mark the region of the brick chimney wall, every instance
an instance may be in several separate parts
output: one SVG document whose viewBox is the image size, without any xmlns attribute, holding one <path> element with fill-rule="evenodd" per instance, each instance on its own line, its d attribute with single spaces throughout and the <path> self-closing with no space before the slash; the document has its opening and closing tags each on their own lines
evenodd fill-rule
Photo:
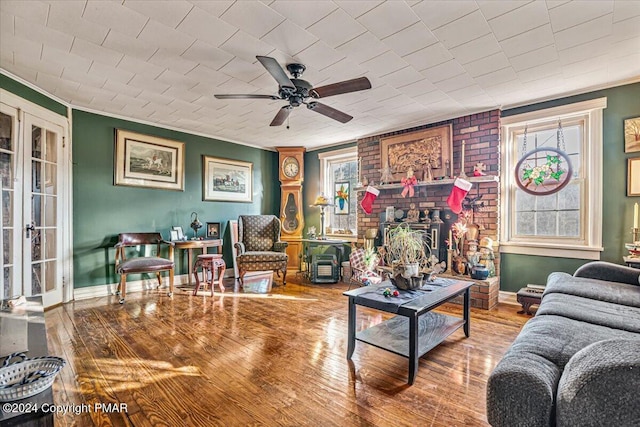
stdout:
<svg viewBox="0 0 640 427">
<path fill-rule="evenodd" d="M 485 175 L 499 175 L 500 151 L 500 110 L 493 110 L 454 119 L 365 138 L 358 139 L 358 155 L 361 159 L 362 177 L 366 177 L 375 188 L 380 182 L 381 156 L 380 139 L 387 137 L 413 132 L 437 126 L 452 124 L 453 130 L 453 158 L 452 162 L 454 177 L 460 174 L 462 141 L 465 140 L 465 171 L 468 177 L 472 177 L 474 164 L 481 162 L 486 165 Z M 411 198 L 401 196 L 402 189 L 382 189 L 373 204 L 373 213 L 367 216 L 362 209 L 358 208 L 358 240 L 362 241 L 366 229 L 379 227 L 379 215 L 388 205 L 407 212 L 410 203 L 415 203 L 419 210 L 448 209 L 446 200 L 452 189 L 452 184 L 416 187 L 415 196 Z M 474 184 L 468 195 L 474 197 L 481 193 L 484 206 L 474 217 L 474 222 L 484 227 L 478 238 L 489 237 L 497 242 L 499 222 L 499 182 L 483 182 Z M 499 259 L 497 247 L 494 243 L 496 272 L 499 276 Z M 358 201 L 362 200 L 365 191 L 359 191 Z M 448 233 L 447 229 L 442 233 Z"/>
</svg>

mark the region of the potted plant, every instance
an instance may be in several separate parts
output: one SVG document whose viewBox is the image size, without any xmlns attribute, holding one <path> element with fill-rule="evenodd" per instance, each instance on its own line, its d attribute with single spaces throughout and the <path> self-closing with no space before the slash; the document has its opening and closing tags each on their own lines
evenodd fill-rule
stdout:
<svg viewBox="0 0 640 427">
<path fill-rule="evenodd" d="M 425 244 L 422 230 L 411 229 L 407 224 L 401 224 L 395 228 L 389 230 L 385 249 L 386 261 L 388 265 L 392 266 L 393 272 L 392 277 L 397 279 L 398 275 L 410 282 L 412 277 L 421 277 L 421 266 L 426 265 L 429 261 L 429 256 L 425 250 Z"/>
</svg>

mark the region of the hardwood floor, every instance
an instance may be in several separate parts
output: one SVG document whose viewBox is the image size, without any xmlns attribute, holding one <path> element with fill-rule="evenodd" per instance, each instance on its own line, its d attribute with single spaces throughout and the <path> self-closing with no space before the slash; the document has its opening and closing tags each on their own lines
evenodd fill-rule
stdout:
<svg viewBox="0 0 640 427">
<path fill-rule="evenodd" d="M 346 361 L 347 315 L 347 298 L 341 295 L 348 285 L 299 285 L 292 276 L 286 287 L 275 286 L 270 296 L 234 292 L 231 283 L 224 295 L 194 297 L 188 292 L 178 290 L 171 299 L 164 292 L 152 291 L 128 294 L 126 303 L 120 307 L 115 296 L 75 302 L 47 311 L 46 318 L 50 354 L 63 357 L 69 362 L 53 384 L 56 405 L 88 405 L 69 407 L 77 413 L 61 410 L 56 415 L 56 426 L 230 426 L 234 425 L 315 426 L 462 426 L 487 425 L 485 411 L 486 379 L 529 317 L 516 314 L 518 307 L 503 304 L 491 311 L 472 309 L 471 336 L 465 340 L 463 330 L 458 330 L 439 346 L 421 358 L 418 375 L 413 386 L 407 386 L 408 360 L 358 341 L 352 362 Z M 388 317 L 385 313 L 358 307 L 357 328 L 364 328 Z M 97 411 L 94 404 L 126 404 L 126 412 Z M 437 310 L 461 316 L 461 306 L 449 304 Z"/>
</svg>

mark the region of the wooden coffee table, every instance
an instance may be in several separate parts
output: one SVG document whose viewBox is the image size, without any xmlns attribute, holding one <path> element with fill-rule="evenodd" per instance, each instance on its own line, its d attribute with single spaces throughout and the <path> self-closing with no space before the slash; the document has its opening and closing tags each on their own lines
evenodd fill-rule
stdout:
<svg viewBox="0 0 640 427">
<path fill-rule="evenodd" d="M 400 297 L 381 297 L 383 290 L 388 287 L 392 290 L 396 289 L 388 281 L 379 285 L 362 287 L 344 292 L 349 298 L 348 323 L 348 338 L 347 359 L 351 360 L 357 340 L 408 358 L 409 362 L 408 383 L 413 384 L 418 371 L 419 358 L 435 347 L 459 328 L 463 327 L 466 338 L 470 333 L 470 288 L 474 283 L 451 279 L 438 278 L 434 285 L 425 286 L 419 291 L 400 291 Z M 396 316 L 372 327 L 356 332 L 356 309 L 358 305 L 396 314 Z M 434 312 L 431 310 L 464 293 L 463 319 Z M 444 283 L 449 286 L 437 286 Z"/>
</svg>

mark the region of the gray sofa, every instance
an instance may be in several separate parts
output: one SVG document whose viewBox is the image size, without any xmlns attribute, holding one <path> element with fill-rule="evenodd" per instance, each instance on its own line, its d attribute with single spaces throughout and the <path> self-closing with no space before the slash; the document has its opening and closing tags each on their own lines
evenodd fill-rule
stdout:
<svg viewBox="0 0 640 427">
<path fill-rule="evenodd" d="M 550 275 L 536 316 L 526 323 L 518 336 L 490 376 L 487 387 L 487 419 L 492 426 L 524 427 L 529 426 L 640 426 L 640 270 L 599 261 L 585 264 L 572 275 L 557 272 Z"/>
</svg>

